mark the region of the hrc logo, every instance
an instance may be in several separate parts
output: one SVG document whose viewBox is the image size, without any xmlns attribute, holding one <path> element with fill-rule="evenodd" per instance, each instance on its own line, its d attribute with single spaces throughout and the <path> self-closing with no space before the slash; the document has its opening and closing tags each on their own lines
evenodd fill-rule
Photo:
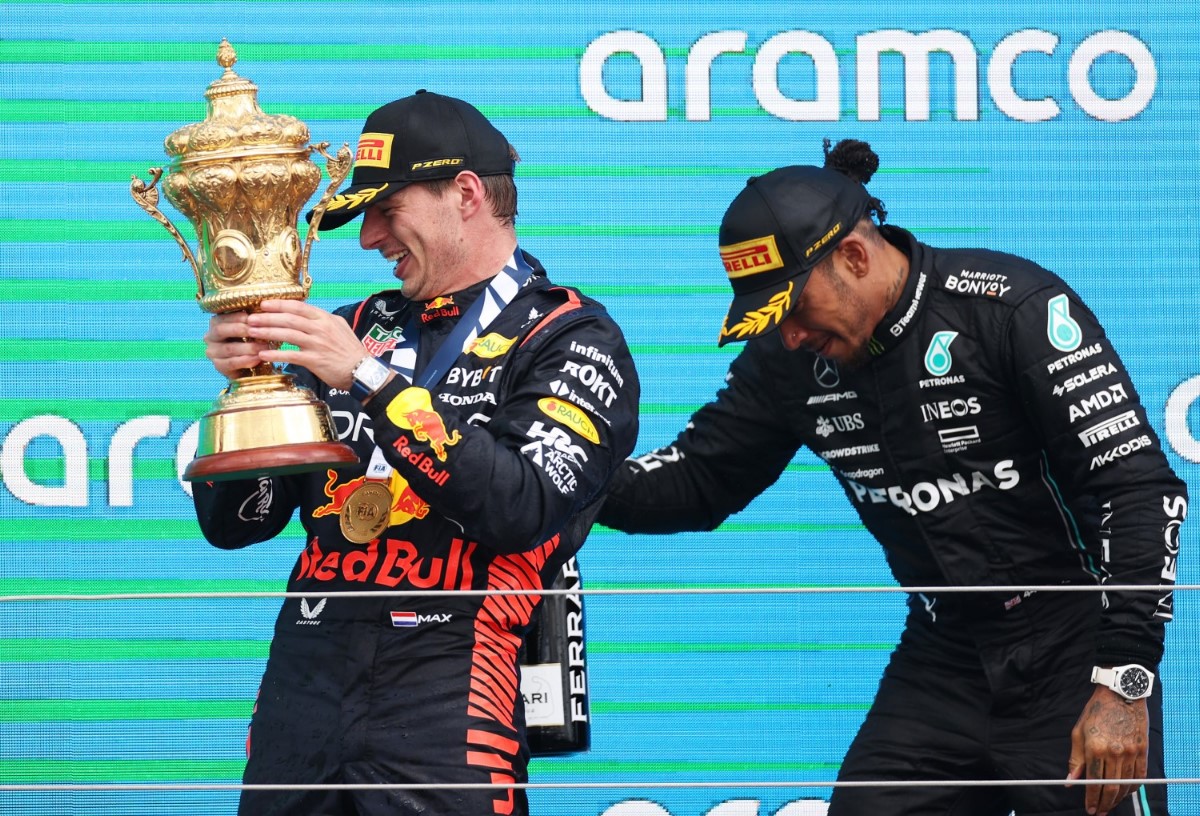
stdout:
<svg viewBox="0 0 1200 816">
<path fill-rule="evenodd" d="M 729 278 L 733 279 L 779 268 L 784 265 L 774 234 L 765 237 L 730 245 L 718 247 L 725 270 Z"/>
<path fill-rule="evenodd" d="M 355 160 L 355 165 L 360 167 L 365 166 L 385 168 L 390 168 L 391 151 L 394 135 L 386 133 L 369 133 L 363 132 L 359 140 Z"/>
</svg>

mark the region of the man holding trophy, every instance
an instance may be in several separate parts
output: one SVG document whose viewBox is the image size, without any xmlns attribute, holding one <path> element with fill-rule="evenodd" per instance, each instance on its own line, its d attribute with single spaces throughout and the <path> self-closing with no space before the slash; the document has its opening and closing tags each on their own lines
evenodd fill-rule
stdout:
<svg viewBox="0 0 1200 816">
<path fill-rule="evenodd" d="M 245 816 L 526 814 L 525 791 L 502 786 L 527 781 L 528 754 L 517 655 L 544 590 L 584 542 L 608 479 L 636 443 L 639 384 L 622 332 L 602 306 L 572 289 L 551 284 L 539 262 L 516 245 L 515 150 L 481 112 L 462 100 L 420 91 L 374 110 L 363 125 L 350 186 L 309 215 L 321 229 L 335 229 L 362 215 L 360 244 L 384 257 L 401 285 L 329 313 L 298 298 L 266 298 L 249 309 L 216 313 L 205 336 L 206 354 L 220 373 L 234 380 L 276 364 L 330 407 L 357 418 L 338 434 L 361 461 L 200 478 L 193 485 L 200 528 L 214 545 L 230 550 L 272 539 L 298 511 L 308 539 L 287 584 L 289 592 L 308 594 L 283 601 L 247 742 L 248 760 L 239 812 Z M 373 789 L 301 789 L 305 785 L 380 785 Z M 298 786 L 295 790 L 262 790 L 259 786 Z"/>
</svg>

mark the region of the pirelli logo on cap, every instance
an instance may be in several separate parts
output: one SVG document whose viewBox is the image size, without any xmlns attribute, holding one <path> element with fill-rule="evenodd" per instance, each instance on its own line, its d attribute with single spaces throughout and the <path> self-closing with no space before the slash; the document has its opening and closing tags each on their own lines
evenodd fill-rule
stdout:
<svg viewBox="0 0 1200 816">
<path fill-rule="evenodd" d="M 719 247 L 719 252 L 729 279 L 739 278 L 783 267 L 784 263 L 773 234 L 757 239 Z"/>
<path fill-rule="evenodd" d="M 361 167 L 369 167 L 390 168 L 392 146 L 394 134 L 386 133 L 373 133 L 363 132 L 360 137 L 357 148 L 355 160 L 355 165 Z"/>
</svg>

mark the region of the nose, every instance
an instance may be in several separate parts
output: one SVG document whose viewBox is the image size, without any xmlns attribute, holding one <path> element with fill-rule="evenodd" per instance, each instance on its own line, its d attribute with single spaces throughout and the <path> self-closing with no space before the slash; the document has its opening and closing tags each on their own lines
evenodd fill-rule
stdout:
<svg viewBox="0 0 1200 816">
<path fill-rule="evenodd" d="M 779 330 L 784 347 L 791 351 L 797 351 L 811 334 L 796 317 L 795 310 L 779 325 Z"/>
<path fill-rule="evenodd" d="M 377 207 L 370 207 L 364 213 L 359 239 L 361 248 L 368 250 L 378 248 L 386 233 L 384 220 Z"/>
</svg>

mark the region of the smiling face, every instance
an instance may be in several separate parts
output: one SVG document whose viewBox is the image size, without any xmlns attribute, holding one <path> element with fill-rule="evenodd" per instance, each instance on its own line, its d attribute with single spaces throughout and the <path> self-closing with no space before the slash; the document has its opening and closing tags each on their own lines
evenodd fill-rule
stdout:
<svg viewBox="0 0 1200 816">
<path fill-rule="evenodd" d="M 469 284 L 470 269 L 461 204 L 462 198 L 457 184 L 440 185 L 435 189 L 421 182 L 406 186 L 364 212 L 359 244 L 365 249 L 378 251 L 385 259 L 394 264 L 393 275 L 402 282 L 402 293 L 411 300 L 425 300 L 462 289 Z"/>
<path fill-rule="evenodd" d="M 890 308 L 896 303 L 907 274 L 907 257 L 869 230 L 865 232 L 857 229 L 839 243 L 833 252 L 813 270 L 798 299 L 796 306 L 779 325 L 782 342 L 790 351 L 803 348 L 847 367 L 860 366 L 869 359 L 869 344 L 874 331 Z"/>
<path fill-rule="evenodd" d="M 778 327 L 785 347 L 793 351 L 803 348 L 840 364 L 852 366 L 864 363 L 868 356 L 867 348 L 872 333 L 878 322 L 863 295 L 837 268 L 837 261 L 821 265 L 813 271 L 795 307 Z"/>
</svg>

